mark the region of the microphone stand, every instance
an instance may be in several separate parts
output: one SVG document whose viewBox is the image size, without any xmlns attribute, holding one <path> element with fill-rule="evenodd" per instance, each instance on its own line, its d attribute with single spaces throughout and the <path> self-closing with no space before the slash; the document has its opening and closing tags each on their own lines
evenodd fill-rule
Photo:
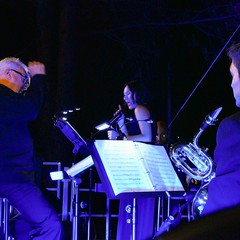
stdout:
<svg viewBox="0 0 240 240">
<path fill-rule="evenodd" d="M 79 231 L 78 226 L 79 228 L 79 186 L 82 182 L 81 178 L 76 176 L 72 180 L 71 199 L 72 197 L 72 240 L 78 240 Z M 73 152 L 74 154 L 74 159 L 75 161 L 76 157 L 77 152 L 74 151 L 75 150 L 75 146 L 74 148 Z"/>
<path fill-rule="evenodd" d="M 73 181 L 73 190 L 72 188 L 73 194 L 73 202 L 72 200 L 73 207 L 73 211 L 72 228 L 72 240 L 78 240 L 78 234 L 79 216 L 79 184 L 83 181 L 79 178 L 75 178 Z"/>
</svg>

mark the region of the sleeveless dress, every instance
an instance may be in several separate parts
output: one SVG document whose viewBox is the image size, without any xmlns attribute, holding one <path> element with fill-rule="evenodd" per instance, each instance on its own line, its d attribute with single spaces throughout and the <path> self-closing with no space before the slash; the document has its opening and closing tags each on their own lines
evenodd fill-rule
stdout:
<svg viewBox="0 0 240 240">
<path fill-rule="evenodd" d="M 155 198 L 136 198 L 136 217 L 135 240 L 148 240 L 152 239 L 153 234 L 154 230 L 154 220 Z M 133 232 L 132 225 L 132 213 L 133 199 L 121 199 L 119 207 L 118 223 L 117 232 L 117 240 L 131 240 Z M 133 119 L 130 123 L 126 124 L 128 131 L 128 135 L 135 135 L 140 134 L 139 125 L 134 115 Z M 155 141 L 156 133 L 156 127 L 155 122 L 152 125 L 152 143 L 156 142 Z"/>
</svg>

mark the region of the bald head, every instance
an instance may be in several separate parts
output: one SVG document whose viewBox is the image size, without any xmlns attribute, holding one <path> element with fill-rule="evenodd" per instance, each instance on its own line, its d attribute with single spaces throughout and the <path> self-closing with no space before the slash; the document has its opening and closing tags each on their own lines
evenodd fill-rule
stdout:
<svg viewBox="0 0 240 240">
<path fill-rule="evenodd" d="M 21 93 L 25 91 L 26 91 L 30 84 L 30 74 L 26 65 L 17 58 L 13 57 L 9 57 L 2 59 L 0 62 L 0 84 L 1 84 L 9 88 L 13 91 L 17 93 Z"/>
</svg>

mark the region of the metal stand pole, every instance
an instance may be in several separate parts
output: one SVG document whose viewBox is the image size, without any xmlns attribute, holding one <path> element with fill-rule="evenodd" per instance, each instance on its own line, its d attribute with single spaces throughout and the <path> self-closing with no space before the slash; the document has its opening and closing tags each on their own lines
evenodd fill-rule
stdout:
<svg viewBox="0 0 240 240">
<path fill-rule="evenodd" d="M 79 209 L 79 200 L 78 202 L 79 196 L 79 184 L 82 182 L 80 178 L 77 178 L 73 180 L 73 200 L 72 202 L 73 206 L 72 227 L 72 240 L 78 240 L 78 231 Z"/>
<path fill-rule="evenodd" d="M 5 240 L 8 240 L 9 232 L 9 203 L 7 199 L 5 198 L 3 199 L 4 203 L 4 228 Z"/>
<path fill-rule="evenodd" d="M 68 210 L 69 204 L 68 204 L 69 202 L 69 198 L 68 200 L 69 194 L 69 184 L 70 180 L 68 179 L 64 179 L 62 180 L 63 184 L 63 188 L 62 205 L 62 221 L 67 221 L 68 219 L 69 214 Z M 69 168 L 65 167 L 64 170 L 65 171 Z"/>
<path fill-rule="evenodd" d="M 132 211 L 132 240 L 135 240 L 136 238 L 136 198 L 133 198 Z"/>
<path fill-rule="evenodd" d="M 88 218 L 88 238 L 86 239 L 90 240 L 91 238 L 91 219 L 92 215 L 91 217 L 92 213 L 92 179 L 93 181 L 92 176 L 92 168 L 90 168 L 89 171 L 89 178 L 90 182 L 89 187 L 89 203 Z"/>
<path fill-rule="evenodd" d="M 111 230 L 110 223 L 111 214 L 110 209 L 110 200 L 107 196 L 106 201 L 106 232 L 105 239 L 107 240 L 111 240 L 111 232 L 110 228 Z"/>
</svg>

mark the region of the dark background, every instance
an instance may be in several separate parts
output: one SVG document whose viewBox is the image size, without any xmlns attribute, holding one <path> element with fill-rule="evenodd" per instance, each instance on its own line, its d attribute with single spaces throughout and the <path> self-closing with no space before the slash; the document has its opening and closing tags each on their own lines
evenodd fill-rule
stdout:
<svg viewBox="0 0 240 240">
<path fill-rule="evenodd" d="M 72 144 L 53 124 L 52 116 L 60 111 L 77 107 L 82 109 L 72 114 L 69 119 L 80 134 L 86 139 L 96 132 L 93 127 L 111 118 L 122 98 L 123 83 L 131 79 L 138 79 L 148 84 L 152 92 L 158 119 L 170 123 L 170 142 L 181 141 L 190 142 L 197 131 L 206 115 L 218 107 L 222 106 L 223 110 L 219 117 L 220 121 L 224 117 L 236 111 L 235 103 L 230 85 L 229 62 L 225 50 L 232 35 L 236 31 L 230 43 L 239 39 L 240 4 L 236 1 L 228 1 L 224 0 L 212 1 L 196 0 L 192 1 L 164 0 L 87 0 L 24 0 L 20 1 L 8 0 L 1 0 L 0 5 L 1 40 L 0 49 L 0 57 L 13 56 L 19 57 L 26 63 L 30 60 L 40 60 L 46 64 L 48 75 L 46 103 L 40 116 L 33 128 L 38 155 L 46 161 L 60 161 L 65 165 L 70 165 L 73 159 Z M 214 148 L 216 127 L 209 127 L 201 137 L 200 144 L 209 148 L 211 154 Z M 106 137 L 106 133 L 101 133 L 98 137 Z"/>
<path fill-rule="evenodd" d="M 63 166 L 70 166 L 75 160 L 72 152 L 73 145 L 54 124 L 53 116 L 63 110 L 79 107 L 82 109 L 69 115 L 69 121 L 86 140 L 96 133 L 95 126 L 111 118 L 118 106 L 122 101 L 123 84 L 130 79 L 137 79 L 146 83 L 152 91 L 154 107 L 156 111 L 158 120 L 163 120 L 169 124 L 169 144 L 179 141 L 191 142 L 206 115 L 222 105 L 223 109 L 218 119 L 220 120 L 237 111 L 230 84 L 231 78 L 229 71 L 230 62 L 226 55 L 226 48 L 234 41 L 238 41 L 240 34 L 238 27 L 240 23 L 240 1 L 214 0 L 102 0 L 0 0 L 0 7 L 1 40 L 0 49 L 0 58 L 11 56 L 18 57 L 26 63 L 31 60 L 38 60 L 45 63 L 49 77 L 47 84 L 45 105 L 37 121 L 32 125 L 32 129 L 38 157 L 42 161 L 52 161 L 61 162 Z M 212 155 L 215 143 L 216 126 L 207 128 L 199 140 L 201 146 L 209 148 L 209 154 Z M 94 136 L 101 138 L 106 138 L 106 131 Z M 100 232 L 105 230 L 100 224 Z M 102 209 L 97 203 L 94 207 Z M 86 173 L 87 179 L 90 173 Z"/>
</svg>

